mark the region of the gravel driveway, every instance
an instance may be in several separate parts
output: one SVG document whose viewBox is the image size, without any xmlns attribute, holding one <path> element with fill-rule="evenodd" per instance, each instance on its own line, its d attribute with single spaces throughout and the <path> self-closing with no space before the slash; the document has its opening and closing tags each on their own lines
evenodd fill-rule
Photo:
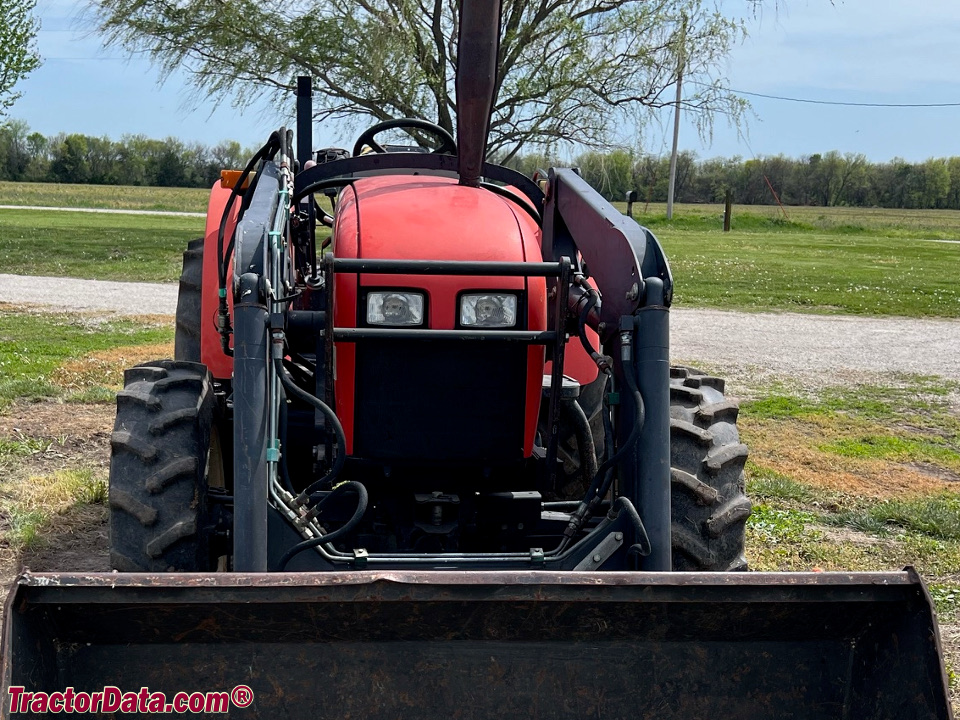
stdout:
<svg viewBox="0 0 960 720">
<path fill-rule="evenodd" d="M 960 381 L 960 321 L 777 313 L 752 313 L 704 309 L 674 308 L 671 314 L 673 358 L 685 362 L 698 362 L 721 368 L 725 373 L 746 379 L 793 376 L 805 386 L 862 379 L 867 375 L 898 373 L 937 375 Z M 48 277 L 31 277 L 0 274 L 0 301 L 50 306 L 63 309 L 101 310 L 145 314 L 174 314 L 176 306 L 177 285 L 83 280 Z"/>
</svg>

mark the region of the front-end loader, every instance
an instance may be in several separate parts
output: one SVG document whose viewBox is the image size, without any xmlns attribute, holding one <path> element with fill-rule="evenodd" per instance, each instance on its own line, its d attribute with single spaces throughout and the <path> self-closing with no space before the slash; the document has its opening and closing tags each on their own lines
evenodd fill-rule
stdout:
<svg viewBox="0 0 960 720">
<path fill-rule="evenodd" d="M 744 556 L 746 447 L 738 441 L 736 403 L 726 398 L 722 380 L 669 362 L 670 267 L 656 237 L 616 210 L 570 169 L 552 169 L 534 179 L 485 161 L 486 138 L 495 94 L 500 2 L 462 0 L 459 27 L 456 136 L 419 118 L 381 122 L 360 135 L 352 152 L 312 149 L 310 79 L 299 82 L 297 132 L 277 130 L 241 173 L 226 173 L 211 195 L 205 236 L 186 248 L 177 315 L 176 357 L 128 369 L 113 432 L 109 498 L 112 574 L 23 574 L 11 594 L 4 619 L 1 716 L 44 715 L 67 689 L 101 714 L 149 711 L 156 694 L 223 692 L 224 705 L 187 705 L 188 711 L 241 718 L 951 718 L 932 601 L 917 573 L 753 573 Z M 405 130 L 419 146 L 386 145 L 378 135 Z M 144 689 L 144 701 L 120 708 L 120 698 Z"/>
</svg>

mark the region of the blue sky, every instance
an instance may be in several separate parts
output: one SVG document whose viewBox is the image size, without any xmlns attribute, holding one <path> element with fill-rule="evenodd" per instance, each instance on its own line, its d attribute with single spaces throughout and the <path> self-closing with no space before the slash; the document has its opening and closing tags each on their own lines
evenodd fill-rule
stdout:
<svg viewBox="0 0 960 720">
<path fill-rule="evenodd" d="M 726 72 L 732 88 L 755 93 L 832 101 L 895 103 L 960 103 L 960 2 L 953 0 L 811 0 L 780 0 L 777 11 L 769 7 L 750 27 L 750 37 L 732 53 Z M 128 132 L 214 144 L 232 138 L 247 146 L 259 145 L 281 120 L 263 104 L 238 113 L 227 100 L 218 109 L 212 101 L 194 101 L 187 76 L 173 75 L 160 87 L 158 71 L 142 58 L 127 59 L 117 50 L 103 50 L 99 40 L 75 20 L 84 3 L 73 0 L 38 0 L 37 11 L 43 25 L 37 41 L 45 64 L 17 87 L 24 94 L 10 113 L 46 135 L 62 131 L 117 137 Z M 755 116 L 748 120 L 745 136 L 718 120 L 712 140 L 702 141 L 689 123 L 681 130 L 681 148 L 692 150 L 702 157 L 784 154 L 795 157 L 831 150 L 863 153 L 876 162 L 898 156 L 911 160 L 960 154 L 960 108 L 861 108 L 803 104 L 750 97 Z M 669 152 L 671 115 L 665 113 L 660 124 L 646 128 L 642 149 L 655 154 Z M 354 130 L 329 128 L 317 133 L 315 145 L 351 146 Z"/>
</svg>

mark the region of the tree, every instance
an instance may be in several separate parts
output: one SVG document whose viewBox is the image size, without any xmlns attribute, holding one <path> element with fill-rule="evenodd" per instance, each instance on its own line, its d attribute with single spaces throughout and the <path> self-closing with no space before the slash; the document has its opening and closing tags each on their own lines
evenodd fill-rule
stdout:
<svg viewBox="0 0 960 720">
<path fill-rule="evenodd" d="M 90 0 L 90 7 L 107 44 L 149 54 L 165 73 L 185 69 L 193 74 L 198 94 L 233 98 L 238 106 L 267 94 L 288 108 L 297 74 L 311 74 L 323 102 L 316 119 L 423 117 L 453 131 L 455 108 L 453 84 L 456 66 L 457 0 Z M 712 0 L 503 0 L 498 87 L 488 150 L 507 161 L 523 146 L 535 145 L 549 149 L 562 141 L 597 147 L 610 141 L 618 123 L 637 120 L 640 111 L 673 105 L 678 56 L 684 56 L 684 86 L 691 90 L 681 103 L 696 114 L 706 132 L 717 113 L 738 121 L 747 104 L 728 90 L 720 71 L 731 48 L 743 35 L 743 19 L 721 16 Z M 745 7 L 758 6 L 764 0 L 745 0 Z"/>
<path fill-rule="evenodd" d="M 25 177 L 30 161 L 30 154 L 28 140 L 29 128 L 25 122 L 14 120 L 0 126 L 0 169 L 0 179 L 19 181 Z"/>
<path fill-rule="evenodd" d="M 63 137 L 54 143 L 51 165 L 51 173 L 57 181 L 65 183 L 89 183 L 91 174 L 89 156 L 88 138 L 80 134 L 71 134 Z"/>
<path fill-rule="evenodd" d="M 580 154 L 575 161 L 575 166 L 579 167 L 582 177 L 608 200 L 622 201 L 627 191 L 634 189 L 634 159 L 629 152 L 622 150 L 615 150 L 605 154 L 594 151 L 590 151 Z"/>
<path fill-rule="evenodd" d="M 39 27 L 39 21 L 31 15 L 37 0 L 0 0 L 0 117 L 4 116 L 21 94 L 13 91 L 16 84 L 40 65 L 40 58 L 36 51 L 35 37 Z"/>
</svg>

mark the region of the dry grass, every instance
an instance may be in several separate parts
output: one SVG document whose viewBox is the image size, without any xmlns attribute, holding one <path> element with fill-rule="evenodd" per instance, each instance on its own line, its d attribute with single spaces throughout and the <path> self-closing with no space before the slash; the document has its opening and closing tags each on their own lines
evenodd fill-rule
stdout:
<svg viewBox="0 0 960 720">
<path fill-rule="evenodd" d="M 876 499 L 930 494 L 958 488 L 951 470 L 925 465 L 923 470 L 909 464 L 870 458 L 845 457 L 823 450 L 823 446 L 861 435 L 863 429 L 846 427 L 840 422 L 832 426 L 824 420 L 758 420 L 747 417 L 740 423 L 743 440 L 750 446 L 752 461 L 758 466 L 788 477 L 804 485 L 860 497 Z"/>
<path fill-rule="evenodd" d="M 117 390 L 123 388 L 123 370 L 146 361 L 173 357 L 173 342 L 166 343 L 121 347 L 91 353 L 85 357 L 68 360 L 56 369 L 50 376 L 51 381 L 69 393 L 81 393 L 97 387 L 105 387 Z"/>
</svg>

